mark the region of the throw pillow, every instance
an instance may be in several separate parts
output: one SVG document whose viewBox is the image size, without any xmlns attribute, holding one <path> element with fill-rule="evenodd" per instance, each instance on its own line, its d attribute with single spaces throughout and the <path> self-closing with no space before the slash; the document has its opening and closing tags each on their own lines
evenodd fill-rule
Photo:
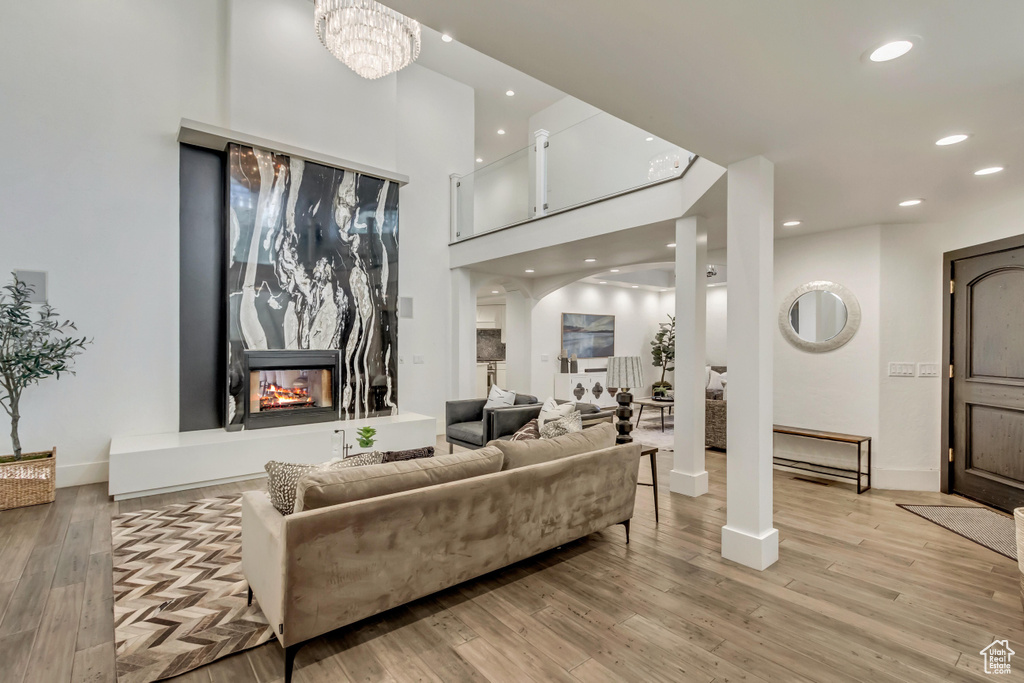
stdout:
<svg viewBox="0 0 1024 683">
<path fill-rule="evenodd" d="M 515 441 L 535 440 L 540 438 L 538 423 L 538 419 L 533 419 L 528 422 L 513 434 L 510 440 Z"/>
<path fill-rule="evenodd" d="M 723 390 L 723 385 L 720 374 L 712 370 L 710 373 L 709 381 L 707 386 L 707 390 L 717 392 Z"/>
<path fill-rule="evenodd" d="M 484 409 L 491 409 L 511 406 L 515 404 L 516 392 L 504 390 L 495 385 L 491 389 L 490 393 L 485 404 Z"/>
<path fill-rule="evenodd" d="M 293 514 L 294 509 L 297 483 L 301 477 L 312 472 L 337 466 L 333 463 L 307 464 L 270 461 L 264 466 L 268 476 L 267 485 L 267 492 L 274 507 L 283 515 Z"/>
<path fill-rule="evenodd" d="M 377 451 L 367 453 L 363 453 L 341 459 L 334 459 L 328 463 L 329 467 L 324 469 L 332 469 L 342 467 L 365 466 L 379 464 L 384 461 L 385 454 Z"/>
<path fill-rule="evenodd" d="M 570 433 L 582 431 L 582 420 L 580 411 L 574 411 L 570 415 L 547 422 L 541 427 L 540 434 L 542 439 L 550 439 L 565 435 Z"/>
<path fill-rule="evenodd" d="M 542 406 L 541 412 L 538 418 L 538 425 L 541 429 L 549 421 L 565 417 L 569 415 L 576 410 L 576 405 L 573 401 L 559 404 L 552 398 L 548 398 Z"/>
<path fill-rule="evenodd" d="M 422 448 L 397 451 L 388 451 L 383 454 L 382 462 L 386 463 L 433 457 L 435 453 L 435 446 L 428 446 Z"/>
</svg>

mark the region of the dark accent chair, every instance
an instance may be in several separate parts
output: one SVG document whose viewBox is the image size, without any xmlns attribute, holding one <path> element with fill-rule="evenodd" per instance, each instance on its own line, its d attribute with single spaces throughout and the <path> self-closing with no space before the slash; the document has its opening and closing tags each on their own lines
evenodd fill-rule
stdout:
<svg viewBox="0 0 1024 683">
<path fill-rule="evenodd" d="M 522 407 L 535 407 L 538 415 L 541 405 L 537 397 L 527 394 L 517 394 L 514 405 L 506 408 L 491 409 L 485 410 L 486 399 L 467 399 L 446 402 L 446 440 L 452 452 L 454 444 L 470 449 L 482 448 L 485 444 L 497 437 L 492 433 L 492 415 L 497 412 Z"/>
</svg>

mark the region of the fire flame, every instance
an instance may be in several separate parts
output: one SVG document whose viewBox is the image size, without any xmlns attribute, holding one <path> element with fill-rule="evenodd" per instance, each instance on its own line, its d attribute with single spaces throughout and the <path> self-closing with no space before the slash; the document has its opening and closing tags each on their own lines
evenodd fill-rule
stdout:
<svg viewBox="0 0 1024 683">
<path fill-rule="evenodd" d="M 271 410 L 279 408 L 298 408 L 315 405 L 314 400 L 305 388 L 296 388 L 288 389 L 272 384 L 268 384 L 260 398 L 260 410 Z"/>
</svg>

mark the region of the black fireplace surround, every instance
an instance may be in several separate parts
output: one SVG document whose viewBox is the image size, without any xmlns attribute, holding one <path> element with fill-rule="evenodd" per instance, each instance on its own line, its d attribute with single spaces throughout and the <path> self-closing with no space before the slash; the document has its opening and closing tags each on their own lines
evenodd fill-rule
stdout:
<svg viewBox="0 0 1024 683">
<path fill-rule="evenodd" d="M 339 389 L 340 352 L 333 350 L 292 350 L 248 351 L 244 351 L 244 406 L 243 423 L 246 429 L 253 429 L 340 420 Z M 290 377 L 290 382 L 271 378 Z"/>
</svg>

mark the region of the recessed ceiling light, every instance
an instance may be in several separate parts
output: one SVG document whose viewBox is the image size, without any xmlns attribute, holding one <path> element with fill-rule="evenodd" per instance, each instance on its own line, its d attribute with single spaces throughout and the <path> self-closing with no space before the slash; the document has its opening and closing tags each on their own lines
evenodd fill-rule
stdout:
<svg viewBox="0 0 1024 683">
<path fill-rule="evenodd" d="M 608 283 L 605 281 L 601 281 L 598 283 L 603 285 Z"/>
<path fill-rule="evenodd" d="M 621 272 L 618 270 L 620 269 L 611 269 L 610 272 L 615 273 Z"/>
<path fill-rule="evenodd" d="M 511 97 L 515 95 L 515 92 L 512 90 L 510 89 L 505 92 L 506 96 Z"/>
<path fill-rule="evenodd" d="M 669 248 L 674 248 L 676 247 L 676 243 L 670 243 L 666 245 Z"/>
<path fill-rule="evenodd" d="M 478 163 L 482 163 L 483 161 L 483 159 L 481 158 L 477 158 L 476 161 Z"/>
<path fill-rule="evenodd" d="M 665 292 L 669 290 L 663 288 L 664 289 L 659 290 L 662 292 Z"/>
<path fill-rule="evenodd" d="M 506 131 L 503 129 L 498 129 L 497 134 L 500 135 L 505 135 Z"/>
<path fill-rule="evenodd" d="M 645 138 L 646 143 L 647 142 L 650 142 L 654 140 L 654 137 L 650 136 L 649 136 Z"/>
<path fill-rule="evenodd" d="M 871 52 L 869 59 L 874 62 L 885 62 L 895 59 L 904 55 L 912 49 L 913 43 L 907 40 L 897 40 L 883 45 Z"/>
<path fill-rule="evenodd" d="M 801 221 L 797 220 L 793 220 L 791 221 L 787 221 L 782 224 L 785 227 L 793 227 L 797 226 L 801 224 Z"/>
<path fill-rule="evenodd" d="M 1003 170 L 1003 167 L 990 167 L 981 169 L 973 173 L 978 176 L 984 175 L 988 175 L 992 174 L 997 173 Z"/>
<path fill-rule="evenodd" d="M 591 263 L 596 262 L 596 259 L 594 258 L 587 258 L 583 260 L 587 263 Z"/>
<path fill-rule="evenodd" d="M 631 288 L 639 288 L 639 285 L 632 285 Z"/>
<path fill-rule="evenodd" d="M 443 42 L 449 43 L 453 41 L 453 39 L 451 35 L 447 34 L 442 34 L 441 38 Z"/>
<path fill-rule="evenodd" d="M 945 146 L 955 144 L 965 140 L 970 136 L 967 134 L 953 134 L 937 140 L 935 144 L 939 146 Z"/>
<path fill-rule="evenodd" d="M 906 200 L 899 203 L 899 206 L 904 207 L 915 206 L 921 204 L 923 200 L 921 199 L 909 199 L 911 200 Z"/>
<path fill-rule="evenodd" d="M 497 290 L 492 290 L 491 293 L 494 294 L 499 294 L 499 291 Z"/>
<path fill-rule="evenodd" d="M 536 272 L 532 269 L 527 269 L 526 268 L 525 273 L 533 273 Z"/>
</svg>

